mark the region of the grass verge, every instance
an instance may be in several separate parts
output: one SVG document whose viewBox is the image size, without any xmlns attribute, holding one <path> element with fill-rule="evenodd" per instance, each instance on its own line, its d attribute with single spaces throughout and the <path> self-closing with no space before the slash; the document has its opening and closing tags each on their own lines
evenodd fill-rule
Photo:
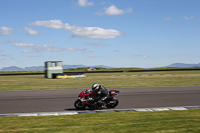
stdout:
<svg viewBox="0 0 200 133">
<path fill-rule="evenodd" d="M 120 87 L 139 87 L 160 86 L 185 86 L 200 85 L 200 71 L 172 71 L 170 72 L 136 72 L 114 73 L 90 73 L 86 74 L 86 78 L 64 79 L 46 79 L 45 80 L 44 75 L 31 75 L 9 76 L 0 76 L 0 90 L 24 90 L 45 89 L 60 89 L 81 88 L 90 88 L 93 83 L 98 83 L 103 85 L 109 88 Z"/>
<path fill-rule="evenodd" d="M 128 132 L 126 133 L 135 132 L 152 132 L 156 133 L 175 132 L 179 133 L 182 132 L 200 132 L 200 109 L 196 109 L 192 110 L 177 111 L 145 112 L 124 112 L 106 113 L 84 114 L 68 116 L 50 116 L 28 117 L 6 117 L 0 118 L 0 132 L 4 133 L 11 132 L 18 132 L 22 133 L 29 132 L 41 132 L 43 133 L 47 132 L 62 133 L 67 132 L 74 133 L 85 132 L 89 133 L 93 132 L 112 133 L 121 133 Z"/>
</svg>

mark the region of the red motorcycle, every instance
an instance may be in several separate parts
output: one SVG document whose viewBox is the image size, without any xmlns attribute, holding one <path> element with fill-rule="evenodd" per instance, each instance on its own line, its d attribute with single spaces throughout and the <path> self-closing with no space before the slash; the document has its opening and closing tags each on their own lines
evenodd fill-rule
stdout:
<svg viewBox="0 0 200 133">
<path fill-rule="evenodd" d="M 102 108 L 102 105 L 96 104 L 98 103 L 94 101 L 94 97 L 96 97 L 96 95 L 90 90 L 86 90 L 88 89 L 84 90 L 79 94 L 78 99 L 75 101 L 74 105 L 76 109 L 81 110 L 87 108 L 85 107 L 94 108 Z M 103 106 L 109 108 L 115 108 L 118 104 L 119 102 L 117 98 L 114 97 L 117 96 L 119 92 L 120 91 L 114 90 L 110 90 L 109 93 L 109 97 L 108 97 L 103 101 L 105 102 Z"/>
</svg>

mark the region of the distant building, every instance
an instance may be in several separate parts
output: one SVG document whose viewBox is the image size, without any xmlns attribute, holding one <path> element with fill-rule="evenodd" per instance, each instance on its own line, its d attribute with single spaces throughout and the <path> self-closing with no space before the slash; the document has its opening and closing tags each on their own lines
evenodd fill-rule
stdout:
<svg viewBox="0 0 200 133">
<path fill-rule="evenodd" d="M 49 61 L 45 62 L 45 78 L 55 78 L 59 79 L 74 78 L 81 78 L 86 77 L 85 73 L 63 73 L 63 65 L 62 61 Z"/>
<path fill-rule="evenodd" d="M 52 77 L 54 73 L 63 73 L 63 68 L 62 61 L 49 61 L 45 62 L 45 78 L 54 78 Z"/>
</svg>

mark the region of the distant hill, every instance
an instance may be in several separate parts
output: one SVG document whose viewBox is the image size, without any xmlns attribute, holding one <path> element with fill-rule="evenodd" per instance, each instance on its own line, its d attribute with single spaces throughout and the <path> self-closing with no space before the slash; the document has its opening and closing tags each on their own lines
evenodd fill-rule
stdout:
<svg viewBox="0 0 200 133">
<path fill-rule="evenodd" d="M 89 66 L 81 65 L 63 65 L 63 69 L 76 68 L 87 68 Z"/>
<path fill-rule="evenodd" d="M 5 67 L 1 69 L 0 70 L 1 71 L 24 71 L 24 69 L 19 67 L 13 66 L 9 66 L 11 67 Z"/>
<path fill-rule="evenodd" d="M 0 70 L 1 71 L 5 72 L 6 71 L 43 71 L 44 70 L 44 66 L 35 66 L 22 68 L 14 66 L 9 66 L 11 67 L 5 67 L 1 69 Z M 85 68 L 89 67 L 100 68 L 113 68 L 111 67 L 102 65 L 92 66 L 78 65 L 63 65 L 63 69 L 76 68 Z"/>
<path fill-rule="evenodd" d="M 192 64 L 178 63 L 173 63 L 173 64 L 163 67 L 163 68 L 176 67 L 180 68 L 189 67 L 200 67 L 200 63 L 198 64 Z"/>
<path fill-rule="evenodd" d="M 95 68 L 112 68 L 112 67 L 101 65 L 92 66 L 78 65 L 63 65 L 63 69 L 76 68 L 86 68 L 90 67 Z"/>
<path fill-rule="evenodd" d="M 9 66 L 11 67 L 5 67 L 1 69 L 0 70 L 1 71 L 3 72 L 8 71 L 42 71 L 44 70 L 44 66 L 35 66 L 22 68 L 14 66 Z M 81 65 L 81 64 L 79 65 L 63 65 L 63 69 L 79 68 L 86 68 L 90 67 L 95 68 L 114 68 L 112 67 L 102 65 L 90 66 Z M 200 63 L 198 64 L 193 64 L 177 63 L 173 63 L 173 64 L 166 66 L 160 68 L 168 68 L 172 67 L 177 68 L 192 67 L 200 67 Z"/>
</svg>

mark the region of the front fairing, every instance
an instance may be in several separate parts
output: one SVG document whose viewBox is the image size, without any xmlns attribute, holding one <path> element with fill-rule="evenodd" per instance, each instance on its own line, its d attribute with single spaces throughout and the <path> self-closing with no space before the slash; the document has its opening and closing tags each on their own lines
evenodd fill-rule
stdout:
<svg viewBox="0 0 200 133">
<path fill-rule="evenodd" d="M 92 95 L 93 95 L 91 91 L 87 90 L 83 90 L 79 95 L 78 97 L 83 98 L 88 97 L 92 97 Z"/>
<path fill-rule="evenodd" d="M 82 91 L 79 95 L 78 97 L 83 98 L 85 97 L 85 93 L 84 92 L 86 91 Z"/>
</svg>

